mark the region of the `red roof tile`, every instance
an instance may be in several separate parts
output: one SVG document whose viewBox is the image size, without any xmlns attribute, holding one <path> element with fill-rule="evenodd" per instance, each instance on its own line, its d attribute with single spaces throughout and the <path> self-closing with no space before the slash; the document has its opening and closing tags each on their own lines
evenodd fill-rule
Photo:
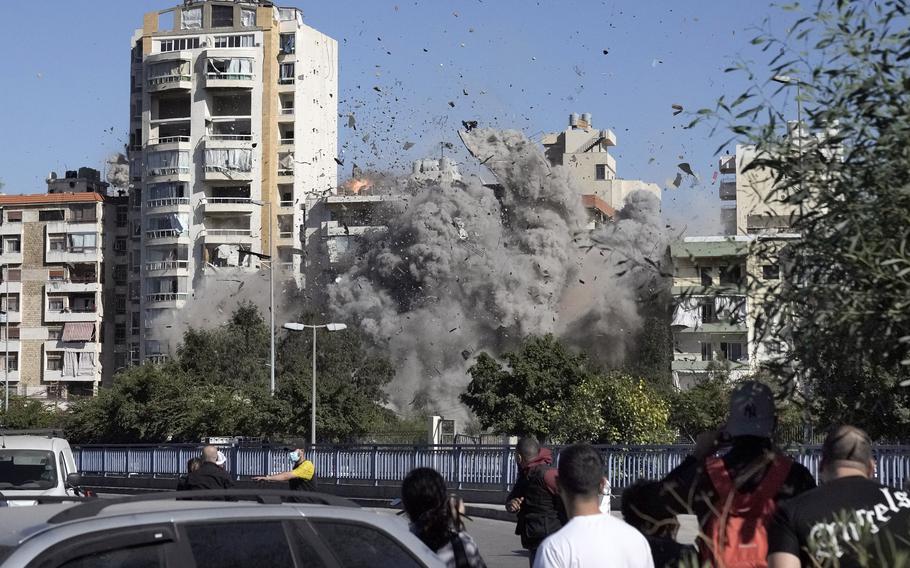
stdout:
<svg viewBox="0 0 910 568">
<path fill-rule="evenodd" d="M 100 202 L 104 200 L 102 195 L 94 192 L 84 192 L 82 193 L 65 193 L 41 194 L 0 195 L 0 206 L 16 206 L 71 203 Z"/>
<path fill-rule="evenodd" d="M 582 196 L 582 202 L 584 207 L 590 209 L 595 209 L 611 217 L 615 217 L 617 211 L 608 204 L 604 200 L 593 194 L 586 194 Z"/>
</svg>

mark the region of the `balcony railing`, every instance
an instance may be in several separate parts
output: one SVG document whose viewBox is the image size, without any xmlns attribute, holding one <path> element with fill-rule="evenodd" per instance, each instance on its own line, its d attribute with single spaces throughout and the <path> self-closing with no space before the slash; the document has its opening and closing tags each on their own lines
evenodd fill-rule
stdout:
<svg viewBox="0 0 910 568">
<path fill-rule="evenodd" d="M 288 138 L 280 138 L 280 144 L 283 145 L 293 145 L 294 143 L 294 139 L 295 138 L 292 137 Z"/>
<path fill-rule="evenodd" d="M 293 176 L 294 174 L 294 170 L 290 168 L 279 168 L 277 172 L 278 176 Z"/>
<path fill-rule="evenodd" d="M 228 73 L 208 72 L 206 75 L 207 79 L 222 80 L 252 80 L 254 76 L 252 73 Z"/>
<path fill-rule="evenodd" d="M 289 231 L 279 231 L 279 235 L 278 233 L 279 238 L 285 239 L 294 237 L 293 236 L 293 230 Z"/>
<path fill-rule="evenodd" d="M 147 262 L 145 266 L 147 271 L 162 271 L 180 269 L 188 269 L 188 260 L 168 260 L 166 261 L 159 261 Z"/>
<path fill-rule="evenodd" d="M 187 174 L 191 171 L 189 167 L 170 167 L 166 168 L 155 168 L 147 170 L 150 176 L 161 176 L 183 174 Z"/>
<path fill-rule="evenodd" d="M 207 197 L 206 202 L 210 204 L 252 204 L 252 198 L 237 197 Z"/>
<path fill-rule="evenodd" d="M 237 174 L 241 174 L 250 175 L 252 170 L 247 170 L 233 169 L 223 166 L 217 165 L 207 165 L 203 168 L 205 172 L 214 173 L 221 173 L 226 175 Z"/>
<path fill-rule="evenodd" d="M 283 208 L 288 208 L 293 207 L 294 203 L 293 200 L 283 200 L 279 202 L 279 206 Z"/>
<path fill-rule="evenodd" d="M 294 106 L 289 108 L 282 108 L 281 110 L 281 114 L 284 115 L 293 115 L 295 114 L 295 110 Z"/>
<path fill-rule="evenodd" d="M 153 86 L 173 83 L 177 83 L 185 81 L 191 81 L 191 76 L 187 75 L 165 75 L 167 76 L 152 77 L 147 80 L 148 86 Z"/>
<path fill-rule="evenodd" d="M 157 208 L 184 205 L 190 205 L 190 198 L 186 197 L 170 197 L 166 198 L 149 199 L 146 203 L 146 208 Z"/>
<path fill-rule="evenodd" d="M 179 229 L 158 229 L 156 230 L 150 230 L 146 231 L 146 238 L 151 239 L 172 238 L 179 237 L 184 233 Z"/>
<path fill-rule="evenodd" d="M 182 143 L 186 143 L 190 142 L 190 136 L 171 136 L 167 137 L 160 137 L 156 139 L 150 139 L 148 143 L 149 146 L 154 145 L 163 144 Z"/>
<path fill-rule="evenodd" d="M 252 141 L 252 134 L 210 134 L 206 136 L 209 140 L 216 141 Z"/>
<path fill-rule="evenodd" d="M 279 86 L 280 85 L 290 85 L 295 83 L 295 77 L 281 77 L 278 81 Z"/>
<path fill-rule="evenodd" d="M 251 229 L 236 228 L 234 229 L 206 229 L 206 234 L 214 236 L 251 236 Z"/>
<path fill-rule="evenodd" d="M 97 310 L 96 306 L 91 305 L 89 306 L 73 307 L 69 307 L 61 309 L 47 309 L 48 313 L 55 314 L 69 314 L 67 313 L 80 314 L 95 313 Z"/>
<path fill-rule="evenodd" d="M 150 294 L 146 294 L 145 299 L 145 303 L 173 302 L 174 301 L 184 300 L 188 297 L 188 293 L 152 293 Z"/>
</svg>

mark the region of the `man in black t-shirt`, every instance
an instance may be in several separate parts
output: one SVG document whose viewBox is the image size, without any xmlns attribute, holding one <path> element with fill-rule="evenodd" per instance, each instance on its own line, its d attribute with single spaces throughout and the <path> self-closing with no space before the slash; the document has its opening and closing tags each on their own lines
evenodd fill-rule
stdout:
<svg viewBox="0 0 910 568">
<path fill-rule="evenodd" d="M 841 426 L 832 431 L 824 442 L 820 467 L 821 486 L 785 502 L 778 508 L 769 535 L 769 568 L 797 568 L 801 566 L 837 566 L 841 568 L 887 566 L 895 566 L 896 558 L 910 551 L 908 544 L 910 507 L 910 496 L 905 492 L 881 485 L 873 480 L 874 464 L 871 441 L 865 432 L 852 426 Z"/>
</svg>

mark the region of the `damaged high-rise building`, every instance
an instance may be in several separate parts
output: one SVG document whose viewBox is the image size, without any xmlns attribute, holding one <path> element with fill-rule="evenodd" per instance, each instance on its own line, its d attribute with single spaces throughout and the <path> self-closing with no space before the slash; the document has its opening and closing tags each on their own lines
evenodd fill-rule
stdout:
<svg viewBox="0 0 910 568">
<path fill-rule="evenodd" d="M 275 277 L 303 287 L 306 268 L 303 241 L 308 204 L 337 190 L 337 41 L 304 24 L 300 9 L 281 8 L 266 0 L 185 0 L 180 6 L 147 14 L 132 40 L 130 137 L 131 257 L 130 288 L 131 350 L 133 361 L 164 358 L 173 346 L 163 339 L 173 327 L 180 327 L 179 312 L 207 278 L 230 279 L 231 272 L 264 270 L 267 258 L 274 259 Z"/>
</svg>

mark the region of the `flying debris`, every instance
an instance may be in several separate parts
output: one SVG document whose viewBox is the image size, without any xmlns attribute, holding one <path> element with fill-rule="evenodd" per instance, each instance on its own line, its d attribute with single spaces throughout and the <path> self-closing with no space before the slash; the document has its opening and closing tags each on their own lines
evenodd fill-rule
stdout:
<svg viewBox="0 0 910 568">
<path fill-rule="evenodd" d="M 405 150 L 408 150 L 414 146 L 415 144 L 409 141 L 406 141 L 403 146 L 404 151 Z"/>
<path fill-rule="evenodd" d="M 672 185 L 676 188 L 677 188 L 681 185 L 682 181 L 682 174 L 677 172 L 676 176 L 672 183 Z"/>
<path fill-rule="evenodd" d="M 351 128 L 355 130 L 357 129 L 356 125 L 356 121 L 355 117 L 353 113 L 349 113 L 351 114 L 348 114 L 347 127 Z"/>
<path fill-rule="evenodd" d="M 674 110 L 673 115 L 675 116 L 681 113 L 684 109 L 682 105 L 676 104 L 672 104 L 671 107 Z"/>
<path fill-rule="evenodd" d="M 690 164 L 687 162 L 682 162 L 678 164 L 678 168 L 684 173 L 688 175 L 693 177 L 697 177 L 692 170 Z"/>
<path fill-rule="evenodd" d="M 341 166 L 344 166 L 344 160 L 337 157 L 334 158 L 334 159 L 337 164 Z"/>
<path fill-rule="evenodd" d="M 462 124 L 466 131 L 469 132 L 478 127 L 478 121 L 474 120 L 471 121 L 462 121 Z"/>
<path fill-rule="evenodd" d="M 454 101 L 450 101 L 449 100 L 448 105 L 453 108 L 455 107 L 455 105 Z"/>
</svg>

